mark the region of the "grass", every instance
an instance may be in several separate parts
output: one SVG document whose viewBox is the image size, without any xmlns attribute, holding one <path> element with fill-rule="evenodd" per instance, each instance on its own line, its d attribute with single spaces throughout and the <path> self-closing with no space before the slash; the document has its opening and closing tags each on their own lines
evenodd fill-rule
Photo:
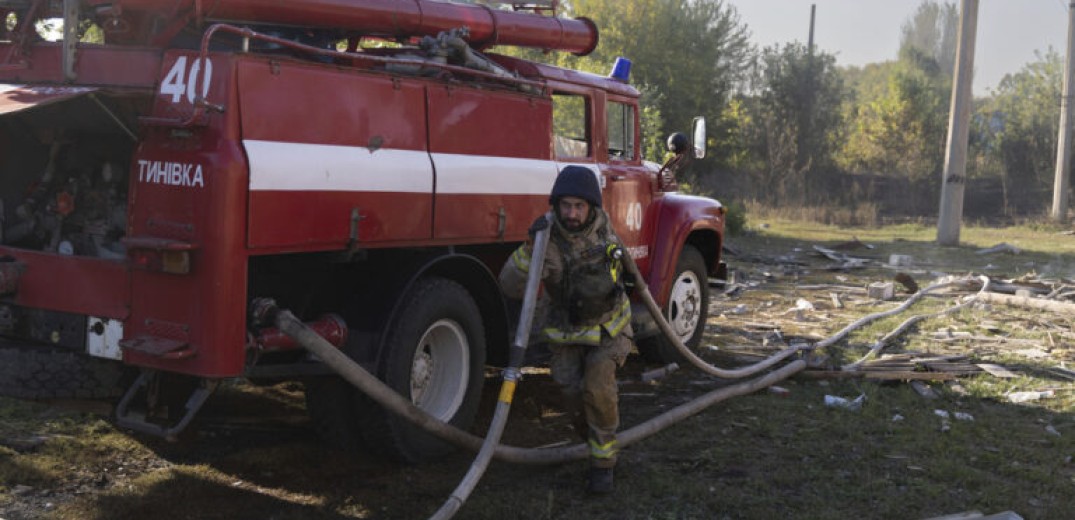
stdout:
<svg viewBox="0 0 1075 520">
<path fill-rule="evenodd" d="M 854 227 L 830 225 L 807 221 L 759 217 L 750 215 L 747 228 L 775 239 L 783 238 L 812 242 L 842 242 L 855 237 L 864 242 L 897 247 L 906 245 L 917 248 L 948 249 L 954 254 L 964 253 L 969 249 L 977 249 L 991 247 L 1004 242 L 1028 252 L 1050 256 L 1075 254 L 1075 236 L 1061 234 L 1071 228 L 1040 222 L 1000 228 L 967 224 L 961 227 L 959 247 L 940 247 L 936 245 L 937 229 L 935 224 L 917 223 L 908 223 L 875 227 L 858 226 Z M 733 237 L 733 241 L 741 240 Z"/>
</svg>

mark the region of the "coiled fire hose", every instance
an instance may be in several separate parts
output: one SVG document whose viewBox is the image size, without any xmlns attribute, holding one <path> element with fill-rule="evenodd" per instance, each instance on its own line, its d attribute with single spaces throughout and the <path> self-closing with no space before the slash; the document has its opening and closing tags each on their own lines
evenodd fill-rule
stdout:
<svg viewBox="0 0 1075 520">
<path fill-rule="evenodd" d="M 483 439 L 435 418 L 399 394 L 304 324 L 288 310 L 278 308 L 272 300 L 262 299 L 255 302 L 258 315 L 292 338 L 346 380 L 386 409 L 427 432 L 455 445 L 479 453 L 467 474 L 451 496 L 433 518 L 450 519 L 462 505 L 484 472 L 491 458 L 513 463 L 547 465 L 585 459 L 589 454 L 587 445 L 581 444 L 557 448 L 524 448 L 498 444 L 505 425 L 528 338 L 533 307 L 527 310 L 526 300 L 536 300 L 537 287 L 531 287 L 531 278 L 539 277 L 542 269 L 532 264 L 529 272 L 523 310 L 530 313 L 528 317 L 521 316 L 516 341 L 511 351 L 509 364 L 488 436 Z M 759 378 L 716 389 L 622 432 L 617 436 L 619 446 L 626 447 L 651 436 L 678 422 L 690 417 L 721 401 L 755 392 L 788 378 L 806 368 L 804 360 L 796 360 Z M 707 373 L 717 372 L 732 375 L 720 377 L 743 377 L 772 365 L 799 350 L 793 349 L 778 354 L 779 358 L 752 365 L 752 371 L 738 370 L 725 371 L 712 366 L 696 357 L 672 332 L 644 283 L 640 283 L 641 292 L 648 308 L 663 331 L 688 359 L 700 361 Z M 643 280 L 630 256 L 625 254 L 629 268 L 638 280 Z M 535 250 L 542 241 L 547 245 L 547 228 L 544 238 L 540 231 L 535 238 Z M 532 262 L 543 262 L 544 250 L 532 254 Z M 510 366 L 516 369 L 509 374 Z"/>
</svg>

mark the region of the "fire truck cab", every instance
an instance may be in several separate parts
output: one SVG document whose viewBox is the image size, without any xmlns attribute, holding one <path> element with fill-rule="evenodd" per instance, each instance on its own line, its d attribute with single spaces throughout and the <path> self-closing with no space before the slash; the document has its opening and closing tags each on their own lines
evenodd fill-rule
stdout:
<svg viewBox="0 0 1075 520">
<path fill-rule="evenodd" d="M 29 384 L 19 364 L 48 352 L 90 364 L 63 363 L 56 370 L 92 368 L 93 382 L 75 376 L 83 396 L 106 375 L 124 384 L 116 418 L 123 427 L 170 437 L 184 429 L 218 382 L 239 377 L 260 381 L 302 379 L 310 413 L 326 437 L 341 445 L 376 445 L 412 461 L 439 452 L 440 445 L 377 407 L 277 330 L 253 318 L 251 302 L 270 297 L 418 406 L 443 420 L 466 428 L 475 414 L 487 364 L 504 363 L 513 320 L 512 303 L 501 297 L 494 274 L 548 204 L 548 193 L 559 169 L 570 164 L 589 167 L 603 187 L 606 210 L 656 298 L 683 339 L 697 346 L 707 317 L 707 277 L 722 275 L 723 208 L 715 200 L 680 194 L 658 166 L 642 158 L 638 91 L 626 81 L 478 51 L 495 43 L 588 53 L 598 42 L 593 22 L 446 2 L 309 0 L 267 4 L 243 0 L 65 0 L 0 1 L 7 23 L 0 36 L 0 200 L 3 204 L 0 244 L 0 333 L 21 343 L 0 350 L 9 367 L 0 389 L 22 388 L 23 395 L 77 393 L 67 372 Z M 636 311 L 639 348 L 650 357 L 671 360 L 676 355 Z M 35 23 L 53 16 L 64 18 L 64 39 L 49 43 L 36 34 Z M 100 27 L 104 43 L 79 42 L 79 28 Z M 137 377 L 127 378 L 101 367 L 136 367 Z M 365 46 L 371 37 L 394 45 Z"/>
</svg>

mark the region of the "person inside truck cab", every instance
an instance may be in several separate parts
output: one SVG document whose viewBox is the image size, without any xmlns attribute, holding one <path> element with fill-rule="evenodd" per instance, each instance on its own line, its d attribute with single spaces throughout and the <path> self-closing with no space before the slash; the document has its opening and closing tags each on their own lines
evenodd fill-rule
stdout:
<svg viewBox="0 0 1075 520">
<path fill-rule="evenodd" d="M 544 290 L 538 305 L 545 309 L 543 323 L 539 324 L 541 337 L 548 342 L 552 354 L 551 367 L 552 376 L 562 389 L 568 414 L 573 417 L 576 430 L 590 446 L 590 461 L 587 491 L 600 494 L 612 492 L 617 450 L 616 433 L 619 423 L 616 371 L 624 362 L 632 346 L 630 304 L 624 289 L 621 242 L 612 230 L 608 215 L 602 208 L 602 196 L 595 174 L 582 166 L 567 166 L 559 174 L 551 191 L 552 223 L 540 215 L 530 229 L 531 240 L 517 248 L 500 271 L 500 284 L 507 297 L 522 298 L 531 261 L 533 236 L 541 229 L 552 228 L 542 275 Z"/>
</svg>

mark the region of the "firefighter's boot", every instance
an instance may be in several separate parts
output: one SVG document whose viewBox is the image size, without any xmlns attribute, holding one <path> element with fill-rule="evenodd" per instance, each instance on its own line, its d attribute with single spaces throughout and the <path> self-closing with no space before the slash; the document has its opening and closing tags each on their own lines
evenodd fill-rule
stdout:
<svg viewBox="0 0 1075 520">
<path fill-rule="evenodd" d="M 613 490 L 613 468 L 590 467 L 587 486 L 587 492 L 596 495 L 610 494 Z"/>
</svg>

